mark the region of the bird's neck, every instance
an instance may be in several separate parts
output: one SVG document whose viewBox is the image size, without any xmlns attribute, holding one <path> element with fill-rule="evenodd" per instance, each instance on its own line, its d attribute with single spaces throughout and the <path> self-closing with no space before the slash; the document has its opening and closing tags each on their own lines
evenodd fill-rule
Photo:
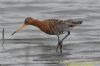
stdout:
<svg viewBox="0 0 100 66">
<path fill-rule="evenodd" d="M 43 31 L 47 30 L 45 29 L 48 28 L 48 24 L 45 22 L 38 20 L 34 20 L 34 23 L 33 21 L 32 25 L 37 27 L 41 29 Z"/>
<path fill-rule="evenodd" d="M 41 21 L 39 20 L 38 20 L 34 20 L 31 25 L 38 27 L 42 27 L 40 26 L 45 24 Z"/>
</svg>

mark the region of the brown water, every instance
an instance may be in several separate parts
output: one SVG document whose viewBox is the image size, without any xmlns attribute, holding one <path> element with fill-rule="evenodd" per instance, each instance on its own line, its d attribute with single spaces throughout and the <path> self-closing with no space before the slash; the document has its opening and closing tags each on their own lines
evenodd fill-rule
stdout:
<svg viewBox="0 0 100 66">
<path fill-rule="evenodd" d="M 30 0 L 0 0 L 0 37 L 2 37 L 2 28 L 5 28 L 5 40 L 3 45 L 2 46 L 2 41 L 0 38 L 0 64 L 2 64 L 1 66 L 43 66 L 67 66 L 64 64 L 60 64 L 59 62 L 63 60 L 75 60 L 94 61 L 99 61 L 100 57 L 100 15 L 100 1 L 98 0 L 73 0 Z M 63 49 L 64 48 L 62 56 L 59 52 L 56 52 L 57 38 L 58 37 L 54 36 L 48 35 L 44 33 L 37 28 L 33 26 L 29 26 L 21 31 L 17 33 L 13 36 L 11 36 L 11 33 L 13 33 L 19 25 L 23 23 L 23 22 L 26 17 L 31 17 L 36 18 L 41 20 L 49 18 L 68 19 L 70 18 L 75 19 L 83 20 L 84 22 L 82 25 L 78 26 L 74 29 L 71 31 L 71 35 L 64 41 Z"/>
</svg>

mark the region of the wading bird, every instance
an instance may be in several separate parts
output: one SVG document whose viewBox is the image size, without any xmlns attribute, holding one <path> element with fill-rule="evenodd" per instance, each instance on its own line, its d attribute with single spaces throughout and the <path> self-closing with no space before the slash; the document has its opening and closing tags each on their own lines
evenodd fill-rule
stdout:
<svg viewBox="0 0 100 66">
<path fill-rule="evenodd" d="M 56 35 L 58 38 L 58 44 L 56 50 L 57 51 L 59 47 L 60 49 L 61 54 L 62 52 L 62 47 L 63 41 L 66 37 L 70 35 L 70 28 L 72 28 L 78 25 L 82 24 L 83 21 L 79 21 L 72 19 L 65 20 L 55 19 L 51 19 L 41 20 L 35 19 L 31 17 L 27 17 L 22 25 L 18 27 L 16 31 L 11 34 L 13 35 L 20 30 L 28 25 L 32 25 L 37 27 L 42 31 L 50 35 Z M 60 40 L 60 37 L 58 37 L 62 34 L 67 33 L 65 32 L 69 32 Z"/>
</svg>

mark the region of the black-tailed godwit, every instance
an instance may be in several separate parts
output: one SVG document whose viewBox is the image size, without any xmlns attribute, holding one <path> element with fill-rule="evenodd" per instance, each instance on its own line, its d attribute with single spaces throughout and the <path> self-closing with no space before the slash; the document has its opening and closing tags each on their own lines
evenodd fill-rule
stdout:
<svg viewBox="0 0 100 66">
<path fill-rule="evenodd" d="M 50 35 L 56 35 L 58 37 L 58 44 L 56 50 L 58 50 L 58 48 L 60 48 L 60 51 L 62 53 L 62 44 L 63 44 L 63 41 L 65 38 L 70 35 L 70 28 L 76 27 L 75 26 L 82 24 L 83 21 L 78 21 L 73 19 L 68 19 L 68 20 L 60 20 L 60 19 L 46 19 L 46 20 L 38 20 L 38 19 L 35 19 L 31 17 L 27 17 L 24 22 L 21 26 L 17 28 L 17 30 L 12 35 L 14 35 L 17 32 L 28 25 L 32 25 L 38 27 L 40 30 Z M 69 32 L 60 40 L 59 36 L 62 34 L 66 33 L 66 32 Z M 65 31 L 67 31 L 65 32 Z"/>
</svg>

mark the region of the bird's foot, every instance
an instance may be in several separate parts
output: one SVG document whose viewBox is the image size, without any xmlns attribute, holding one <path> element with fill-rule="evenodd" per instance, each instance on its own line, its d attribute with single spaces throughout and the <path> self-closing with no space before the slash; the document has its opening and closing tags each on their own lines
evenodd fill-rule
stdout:
<svg viewBox="0 0 100 66">
<path fill-rule="evenodd" d="M 59 47 L 61 54 L 63 49 L 62 47 L 62 44 L 64 44 L 60 41 L 57 46 L 56 51 L 56 53 Z"/>
</svg>

